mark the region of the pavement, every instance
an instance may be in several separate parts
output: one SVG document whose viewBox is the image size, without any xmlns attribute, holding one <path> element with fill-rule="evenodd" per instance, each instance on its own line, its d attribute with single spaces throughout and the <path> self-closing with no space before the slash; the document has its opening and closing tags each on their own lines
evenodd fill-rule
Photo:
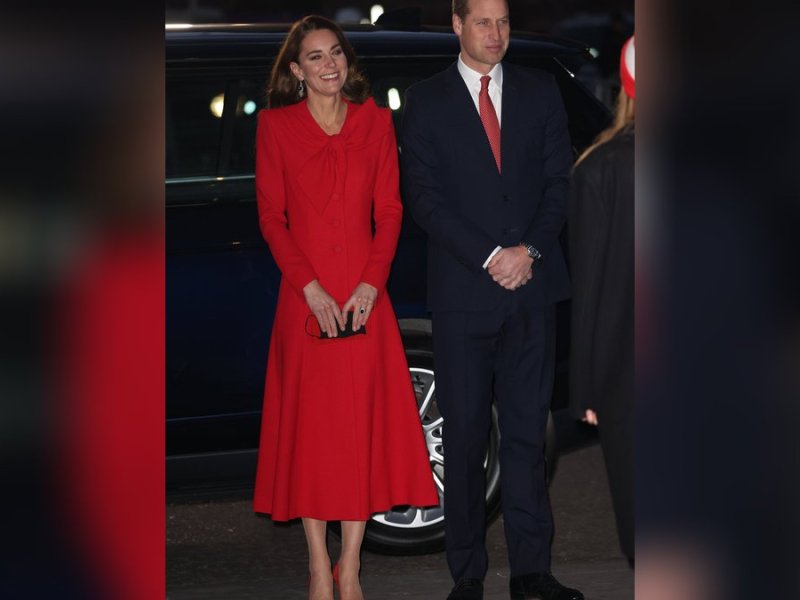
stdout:
<svg viewBox="0 0 800 600">
<path fill-rule="evenodd" d="M 300 521 L 278 524 L 253 513 L 250 498 L 241 496 L 221 500 L 169 503 L 167 507 L 167 600 L 279 600 L 306 599 L 307 565 L 305 541 Z M 619 549 L 601 449 L 595 444 L 561 456 L 550 490 L 555 524 L 555 536 L 552 548 L 552 572 L 563 584 L 580 589 L 588 600 L 634 600 L 634 575 Z M 362 555 L 362 586 L 366 600 L 444 600 L 452 585 L 444 553 L 402 557 L 379 555 L 364 551 Z M 506 600 L 508 596 L 508 568 L 501 516 L 487 530 L 489 569 L 485 581 L 485 600 Z M 339 552 L 339 542 L 332 534 L 329 538 L 329 548 L 334 561 Z"/>
</svg>

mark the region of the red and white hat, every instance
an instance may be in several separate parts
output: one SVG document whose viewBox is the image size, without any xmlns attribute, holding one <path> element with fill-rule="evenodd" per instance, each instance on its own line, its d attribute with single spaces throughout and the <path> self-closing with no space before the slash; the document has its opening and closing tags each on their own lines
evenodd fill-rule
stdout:
<svg viewBox="0 0 800 600">
<path fill-rule="evenodd" d="M 635 59 L 634 36 L 631 36 L 622 47 L 620 61 L 620 77 L 622 85 L 627 95 L 631 98 L 635 98 Z"/>
</svg>

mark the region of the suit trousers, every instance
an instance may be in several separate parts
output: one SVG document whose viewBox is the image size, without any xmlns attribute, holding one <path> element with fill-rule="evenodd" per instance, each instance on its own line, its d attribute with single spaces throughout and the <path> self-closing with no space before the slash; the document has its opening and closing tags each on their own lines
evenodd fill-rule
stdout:
<svg viewBox="0 0 800 600">
<path fill-rule="evenodd" d="M 491 424 L 491 403 L 494 396 L 499 418 L 502 509 L 511 576 L 549 570 L 553 525 L 546 482 L 544 439 L 553 386 L 555 355 L 555 305 L 527 307 L 514 292 L 506 294 L 496 310 L 474 312 L 438 311 L 433 314 L 433 333 L 437 402 L 442 415 L 445 476 L 444 506 L 447 559 L 454 582 L 464 578 L 483 579 L 489 566 L 485 546 L 486 517 L 484 464 Z"/>
</svg>

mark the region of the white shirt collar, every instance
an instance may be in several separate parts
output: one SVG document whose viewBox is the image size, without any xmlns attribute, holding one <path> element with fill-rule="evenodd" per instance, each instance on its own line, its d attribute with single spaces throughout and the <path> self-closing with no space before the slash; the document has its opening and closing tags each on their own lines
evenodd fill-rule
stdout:
<svg viewBox="0 0 800 600">
<path fill-rule="evenodd" d="M 480 90 L 480 80 L 482 74 L 467 66 L 463 60 L 461 54 L 459 54 L 457 65 L 458 70 L 463 79 L 470 90 Z M 490 89 L 496 85 L 499 92 L 502 90 L 503 76 L 502 63 L 498 63 L 487 73 L 491 78 L 489 85 Z"/>
</svg>

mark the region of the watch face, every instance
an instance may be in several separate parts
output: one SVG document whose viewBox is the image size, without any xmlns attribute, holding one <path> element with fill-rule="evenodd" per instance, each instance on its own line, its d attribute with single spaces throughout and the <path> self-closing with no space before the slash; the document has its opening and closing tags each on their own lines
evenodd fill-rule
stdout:
<svg viewBox="0 0 800 600">
<path fill-rule="evenodd" d="M 527 253 L 529 257 L 533 259 L 534 262 L 541 259 L 541 255 L 539 251 L 533 246 L 529 244 L 523 243 L 521 245 L 525 248 Z"/>
</svg>

